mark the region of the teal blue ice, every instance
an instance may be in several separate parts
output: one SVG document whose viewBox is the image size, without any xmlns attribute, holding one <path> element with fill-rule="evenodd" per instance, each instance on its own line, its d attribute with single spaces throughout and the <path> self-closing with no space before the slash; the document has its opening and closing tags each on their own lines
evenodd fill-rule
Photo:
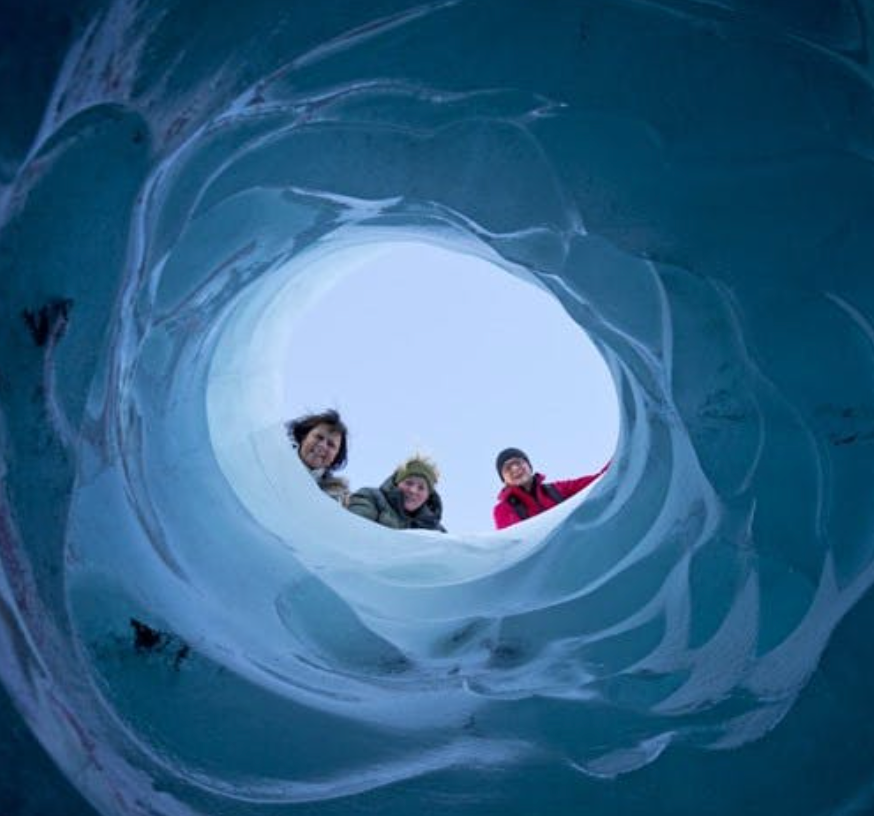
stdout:
<svg viewBox="0 0 874 816">
<path fill-rule="evenodd" d="M 863 816 L 874 813 L 874 190 L 874 3 L 869 0 L 319 0 L 1 1 L 0 21 L 0 811 L 3 816 L 694 816 Z M 283 374 L 258 341 L 281 305 L 290 317 L 331 281 L 319 259 L 387 236 L 419 239 L 476 255 L 551 293 L 603 352 L 620 395 L 622 433 L 613 467 L 585 502 L 564 513 L 555 531 L 540 517 L 500 535 L 439 538 L 390 532 L 337 512 L 295 468 L 269 400 Z M 136 645 L 132 618 L 160 633 Z"/>
</svg>

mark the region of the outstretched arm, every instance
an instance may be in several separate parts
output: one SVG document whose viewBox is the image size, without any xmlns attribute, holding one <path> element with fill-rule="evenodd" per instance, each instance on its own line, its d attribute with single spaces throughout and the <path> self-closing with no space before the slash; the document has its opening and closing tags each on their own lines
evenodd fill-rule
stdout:
<svg viewBox="0 0 874 816">
<path fill-rule="evenodd" d="M 569 498 L 587 487 L 603 475 L 609 467 L 611 463 L 609 460 L 597 473 L 580 477 L 575 479 L 554 482 L 553 485 L 564 498 Z"/>
</svg>

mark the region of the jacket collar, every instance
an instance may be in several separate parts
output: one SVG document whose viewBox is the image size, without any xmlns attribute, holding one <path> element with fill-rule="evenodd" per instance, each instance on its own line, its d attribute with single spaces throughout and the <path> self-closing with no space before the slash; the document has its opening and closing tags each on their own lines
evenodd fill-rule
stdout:
<svg viewBox="0 0 874 816">
<path fill-rule="evenodd" d="M 533 474 L 532 489 L 530 492 L 522 488 L 505 484 L 498 494 L 498 501 L 507 501 L 512 494 L 518 497 L 529 496 L 536 493 L 546 477 L 540 473 Z"/>
<path fill-rule="evenodd" d="M 327 468 L 317 468 L 311 469 L 307 467 L 307 469 L 313 478 L 317 483 L 320 482 L 327 472 Z"/>
</svg>

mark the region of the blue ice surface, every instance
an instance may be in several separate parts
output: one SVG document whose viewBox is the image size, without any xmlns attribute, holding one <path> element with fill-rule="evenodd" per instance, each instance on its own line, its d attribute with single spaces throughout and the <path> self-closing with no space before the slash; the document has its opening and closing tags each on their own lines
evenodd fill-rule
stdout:
<svg viewBox="0 0 874 816">
<path fill-rule="evenodd" d="M 0 92 L 0 679 L 0 812 L 27 816 L 101 814 L 521 814 L 862 814 L 874 811 L 874 737 L 870 688 L 874 517 L 873 236 L 871 2 L 558 2 L 544 6 L 513 0 L 293 4 L 173 2 L 45 3 L 8 11 L 3 58 L 18 79 Z M 281 380 L 281 357 L 263 355 L 263 337 L 332 280 L 318 263 L 333 251 L 389 237 L 429 241 L 486 258 L 556 297 L 599 346 L 613 373 L 622 406 L 623 434 L 612 471 L 586 499 L 498 534 L 463 537 L 392 533 L 341 513 L 312 487 L 283 440 L 281 411 L 267 399 Z"/>
</svg>

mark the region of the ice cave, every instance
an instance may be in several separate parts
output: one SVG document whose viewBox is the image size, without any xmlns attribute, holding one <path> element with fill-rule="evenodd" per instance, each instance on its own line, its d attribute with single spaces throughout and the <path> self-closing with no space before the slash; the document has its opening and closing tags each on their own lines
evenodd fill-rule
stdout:
<svg viewBox="0 0 874 816">
<path fill-rule="evenodd" d="M 196 0 L 7 0 L 0 5 L 0 478 L 0 812 L 5 816 L 341 816 L 615 814 L 626 816 L 848 816 L 874 813 L 874 704 L 869 703 L 874 613 L 874 276 L 874 100 L 870 0 L 370 0 L 203 2 Z M 554 298 L 596 344 L 609 367 L 621 405 L 621 435 L 609 475 L 560 517 L 478 537 L 398 534 L 336 512 L 255 422 L 240 383 L 256 374 L 269 391 L 281 373 L 253 369 L 258 333 L 277 296 L 296 309 L 328 281 L 293 262 L 388 235 L 417 239 L 488 260 Z"/>
</svg>

